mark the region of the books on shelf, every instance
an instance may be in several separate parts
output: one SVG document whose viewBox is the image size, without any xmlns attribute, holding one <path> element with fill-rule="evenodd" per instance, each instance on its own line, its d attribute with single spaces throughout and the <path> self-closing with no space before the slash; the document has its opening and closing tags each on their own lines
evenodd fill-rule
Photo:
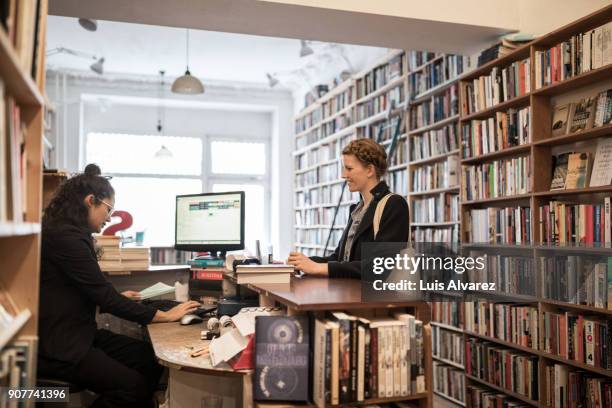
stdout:
<svg viewBox="0 0 612 408">
<path fill-rule="evenodd" d="M 586 152 L 578 152 L 576 153 L 571 153 L 568 158 L 568 162 L 567 173 L 565 181 L 565 189 L 574 189 L 587 187 L 588 179 L 592 162 L 590 153 Z"/>
<path fill-rule="evenodd" d="M 612 352 L 608 350 L 608 339 L 612 334 L 612 319 L 604 320 L 598 318 L 570 312 L 557 313 L 544 311 L 542 318 L 541 350 L 556 355 L 594 367 L 606 369 L 612 368 Z"/>
<path fill-rule="evenodd" d="M 503 68 L 497 67 L 493 67 L 489 75 L 484 75 L 477 78 L 473 79 L 471 83 L 467 82 L 463 83 L 465 97 L 463 101 L 462 112 L 463 115 L 469 115 L 487 109 L 494 107 L 496 105 L 526 94 L 531 91 L 530 68 L 531 63 L 529 58 L 515 62 Z"/>
<path fill-rule="evenodd" d="M 438 300 L 431 302 L 432 314 L 432 321 L 437 322 L 460 329 L 462 329 L 464 324 L 464 309 L 462 301 L 445 300 L 445 301 Z"/>
<path fill-rule="evenodd" d="M 536 297 L 536 269 L 534 261 L 532 257 L 511 255 L 511 256 L 488 253 L 486 257 L 486 266 L 483 270 L 474 269 L 468 272 L 468 282 L 487 282 L 494 283 L 496 288 L 496 293 L 503 293 L 511 295 L 518 295 Z M 478 251 L 471 251 L 474 255 L 478 253 Z"/>
<path fill-rule="evenodd" d="M 386 85 L 391 81 L 402 76 L 404 71 L 404 53 L 402 52 L 395 56 L 386 63 L 382 64 L 365 74 L 363 78 L 358 78 L 356 81 L 356 98 L 358 99 L 362 98 Z"/>
<path fill-rule="evenodd" d="M 526 397 L 533 401 L 537 401 L 539 396 L 538 379 L 538 357 L 506 348 L 490 342 L 484 342 L 470 337 L 466 343 L 466 373 L 494 385 Z"/>
<path fill-rule="evenodd" d="M 450 331 L 438 326 L 432 326 L 432 352 L 433 356 L 442 359 L 453 362 L 460 365 L 464 365 L 464 343 L 463 334 L 452 331 Z"/>
<path fill-rule="evenodd" d="M 449 244 L 459 242 L 459 229 L 457 224 L 453 226 L 441 227 L 418 227 L 414 229 L 412 237 L 414 242 L 440 242 Z"/>
<path fill-rule="evenodd" d="M 431 98 L 419 103 L 411 104 L 409 110 L 409 122 L 411 131 L 420 129 L 420 128 L 432 125 L 443 120 L 458 114 L 458 91 L 457 84 L 454 84 L 438 94 L 433 95 Z"/>
<path fill-rule="evenodd" d="M 37 355 L 37 340 L 36 336 L 31 336 L 22 335 L 18 339 L 2 348 L 0 348 L 0 383 L 4 387 L 8 387 L 18 389 L 33 388 L 36 384 L 35 371 Z M 7 402 L 6 407 L 20 406 L 18 402 L 13 405 L 6 400 L 3 395 L 0 402 Z"/>
<path fill-rule="evenodd" d="M 459 148 L 459 139 L 456 123 L 452 123 L 441 128 L 428 131 L 411 136 L 411 153 L 410 160 L 415 161 L 430 158 L 454 151 Z"/>
<path fill-rule="evenodd" d="M 608 89 L 591 96 L 582 99 L 561 105 L 555 106 L 552 115 L 552 136 L 555 137 L 608 125 L 612 119 L 612 89 Z"/>
<path fill-rule="evenodd" d="M 540 296 L 545 299 L 589 306 L 595 308 L 612 310 L 612 301 L 607 294 L 611 291 L 612 275 L 609 271 L 612 267 L 607 259 L 594 258 L 583 255 L 579 256 L 572 256 L 541 257 L 539 261 L 541 282 Z"/>
<path fill-rule="evenodd" d="M 416 70 L 421 67 L 428 62 L 440 56 L 440 55 L 433 52 L 425 51 L 418 51 L 408 50 L 407 53 L 408 71 L 411 72 Z"/>
<path fill-rule="evenodd" d="M 463 201 L 479 200 L 524 194 L 531 192 L 531 160 L 529 156 L 521 156 L 505 159 L 501 159 L 486 163 L 482 163 L 474 165 L 464 166 L 462 175 L 463 179 L 461 184 L 463 191 Z"/>
<path fill-rule="evenodd" d="M 433 390 L 459 401 L 465 401 L 465 379 L 464 370 L 438 362 L 434 360 L 433 365 Z"/>
<path fill-rule="evenodd" d="M 465 158 L 478 156 L 503 150 L 508 148 L 525 144 L 531 142 L 530 127 L 530 107 L 519 109 L 510 109 L 505 112 L 496 112 L 494 116 L 481 120 L 472 120 L 468 123 L 463 124 L 462 129 L 463 155 Z"/>
<path fill-rule="evenodd" d="M 430 197 L 415 197 L 412 202 L 411 214 L 412 216 L 412 222 L 421 223 L 449 222 L 458 221 L 459 217 L 459 194 L 454 194 L 442 193 L 438 195 Z"/>
<path fill-rule="evenodd" d="M 557 201 L 552 201 L 539 207 L 539 217 L 540 221 L 539 228 L 540 237 L 541 241 L 550 244 L 564 244 L 568 243 L 595 244 L 610 242 L 610 233 L 612 226 L 610 225 L 609 206 L 604 205 L 610 201 L 610 197 L 606 197 L 604 203 L 598 204 L 574 204 Z"/>
<path fill-rule="evenodd" d="M 466 310 L 465 314 L 466 320 L 466 331 L 498 339 L 537 350 L 539 341 L 538 332 L 539 319 L 537 306 L 523 305 L 512 303 L 506 303 L 494 302 L 482 299 L 471 301 L 465 301 Z"/>
<path fill-rule="evenodd" d="M 527 43 L 534 38 L 531 36 L 520 35 L 519 37 L 515 38 L 503 38 L 502 41 L 497 43 L 481 52 L 478 57 L 478 67 L 479 67 L 491 61 L 509 54 L 514 51 L 521 46 Z"/>
<path fill-rule="evenodd" d="M 532 406 L 509 397 L 495 390 L 479 385 L 468 385 L 466 388 L 466 396 L 467 406 L 474 408 L 495 408 L 499 407 L 510 408 L 528 408 Z"/>
<path fill-rule="evenodd" d="M 555 407 L 553 408 L 587 406 L 600 407 L 607 407 L 612 406 L 612 385 L 609 378 L 599 377 L 586 372 L 577 370 L 562 364 L 553 364 L 544 366 L 542 380 L 544 393 L 541 401 L 544 406 Z M 586 401 L 587 405 L 583 405 Z"/>
<path fill-rule="evenodd" d="M 466 213 L 465 228 L 468 234 L 470 242 L 479 243 L 525 244 L 531 242 L 532 231 L 531 228 L 531 209 L 528 207 L 510 207 L 502 208 L 490 207 L 482 209 L 472 209 Z"/>
<path fill-rule="evenodd" d="M 404 196 L 408 194 L 408 183 L 407 179 L 408 175 L 408 171 L 404 168 L 399 170 L 388 172 L 387 177 L 390 190 L 395 193 Z"/>
<path fill-rule="evenodd" d="M 536 89 L 563 81 L 573 77 L 602 67 L 612 63 L 612 21 L 586 32 L 577 34 L 562 42 L 548 49 L 535 51 L 535 83 Z"/>
<path fill-rule="evenodd" d="M 599 138 L 597 142 L 595 157 L 593 164 L 589 186 L 593 187 L 609 185 L 612 183 L 612 138 Z"/>
<path fill-rule="evenodd" d="M 423 326 L 422 322 L 407 314 L 396 315 L 395 318 L 379 318 L 365 319 L 339 312 L 331 312 L 328 319 L 319 319 L 315 320 L 313 375 L 313 400 L 319 407 L 363 401 L 374 398 L 392 398 L 417 394 L 425 391 L 423 342 Z"/>
<path fill-rule="evenodd" d="M 446 160 L 417 167 L 418 168 L 412 170 L 411 192 L 424 192 L 429 190 L 447 188 L 458 186 L 459 182 L 457 175 L 459 161 L 457 156 L 451 155 Z"/>
<path fill-rule="evenodd" d="M 397 107 L 403 103 L 405 99 L 404 90 L 404 84 L 400 83 L 399 85 L 394 87 L 388 91 L 356 106 L 355 110 L 356 114 L 356 121 L 358 122 L 367 118 L 386 111 L 390 108 Z"/>
<path fill-rule="evenodd" d="M 188 264 L 190 260 L 194 259 L 195 252 L 179 251 L 171 247 L 150 247 L 151 259 L 151 265 L 183 265 Z"/>
<path fill-rule="evenodd" d="M 459 76 L 469 68 L 469 57 L 458 55 L 443 55 L 445 56 L 427 65 L 422 69 L 414 72 L 410 72 L 408 79 L 408 85 L 410 92 L 410 98 L 413 99 L 418 96 Z"/>
</svg>

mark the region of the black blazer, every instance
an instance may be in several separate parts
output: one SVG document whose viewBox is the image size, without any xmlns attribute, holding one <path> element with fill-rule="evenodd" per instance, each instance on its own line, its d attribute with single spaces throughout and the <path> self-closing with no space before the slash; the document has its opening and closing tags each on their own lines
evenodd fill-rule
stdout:
<svg viewBox="0 0 612 408">
<path fill-rule="evenodd" d="M 135 302 L 119 294 L 103 274 L 98 265 L 92 237 L 90 233 L 70 224 L 52 228 L 44 228 L 42 232 L 39 322 L 39 355 L 46 359 L 74 363 L 78 363 L 92 346 L 97 329 L 95 317 L 96 306 L 100 306 L 100 311 L 110 313 L 122 318 L 144 324 L 150 323 L 156 313 L 156 309 Z"/>
<path fill-rule="evenodd" d="M 361 244 L 369 242 L 408 242 L 409 236 L 409 209 L 406 200 L 401 195 L 391 195 L 386 204 L 380 222 L 378 234 L 374 240 L 373 220 L 378 202 L 391 191 L 385 182 L 381 181 L 377 186 L 372 189 L 373 199 L 362 219 L 352 243 L 349 262 L 342 261 L 348 232 L 352 223 L 352 219 L 349 215 L 349 220 L 339 242 L 338 246 L 332 254 L 326 257 L 316 256 L 309 258 L 318 263 L 328 263 L 328 273 L 330 278 L 361 278 Z M 357 204 L 350 205 L 350 214 L 354 210 Z"/>
</svg>

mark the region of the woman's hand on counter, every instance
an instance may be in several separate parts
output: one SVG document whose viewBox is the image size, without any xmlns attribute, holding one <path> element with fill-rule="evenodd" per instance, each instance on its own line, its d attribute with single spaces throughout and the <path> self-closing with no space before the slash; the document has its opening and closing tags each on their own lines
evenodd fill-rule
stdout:
<svg viewBox="0 0 612 408">
<path fill-rule="evenodd" d="M 193 301 L 189 301 L 179 304 L 165 312 L 158 309 L 153 319 L 153 322 L 171 322 L 180 320 L 184 315 L 191 313 L 198 309 L 200 303 Z"/>
<path fill-rule="evenodd" d="M 288 264 L 295 266 L 295 268 L 303 272 L 308 275 L 317 276 L 328 276 L 328 267 L 327 263 L 319 263 L 315 262 L 305 255 L 299 252 L 291 252 L 287 261 Z"/>
</svg>

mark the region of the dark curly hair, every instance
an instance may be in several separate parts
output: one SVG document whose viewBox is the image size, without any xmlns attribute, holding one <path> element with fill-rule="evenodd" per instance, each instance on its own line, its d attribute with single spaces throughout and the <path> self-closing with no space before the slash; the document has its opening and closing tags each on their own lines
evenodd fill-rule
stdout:
<svg viewBox="0 0 612 408">
<path fill-rule="evenodd" d="M 95 201 L 99 204 L 103 200 L 114 197 L 114 190 L 108 179 L 102 176 L 100 168 L 94 164 L 88 164 L 83 173 L 70 178 L 60 185 L 49 204 L 44 211 L 42 222 L 43 228 L 49 228 L 63 224 L 68 223 L 84 229 L 88 228 L 88 209 L 84 202 L 85 197 L 91 194 L 95 196 Z"/>
<path fill-rule="evenodd" d="M 352 140 L 342 151 L 342 155 L 354 155 L 364 166 L 373 165 L 375 169 L 378 178 L 382 178 L 386 172 L 388 167 L 387 160 L 387 155 L 383 147 L 371 139 L 367 138 Z"/>
</svg>

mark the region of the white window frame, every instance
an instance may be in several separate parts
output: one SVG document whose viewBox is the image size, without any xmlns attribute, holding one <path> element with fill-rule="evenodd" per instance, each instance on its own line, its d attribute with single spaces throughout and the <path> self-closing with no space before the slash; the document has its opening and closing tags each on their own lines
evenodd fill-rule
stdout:
<svg viewBox="0 0 612 408">
<path fill-rule="evenodd" d="M 203 143 L 205 154 L 205 158 L 203 162 L 203 173 L 207 176 L 205 181 L 206 191 L 212 191 L 213 184 L 252 184 L 262 186 L 264 190 L 264 236 L 258 238 L 262 243 L 271 242 L 270 218 L 271 204 L 271 193 L 270 189 L 271 181 L 271 146 L 270 138 L 264 137 L 251 137 L 224 135 L 217 135 L 211 134 L 204 137 Z M 266 163 L 265 170 L 263 175 L 242 174 L 214 174 L 212 168 L 212 143 L 218 141 L 225 142 L 246 143 L 251 142 L 265 144 Z M 250 248 L 254 245 L 254 242 L 245 242 L 245 247 Z M 246 205 L 249 204 L 247 199 Z"/>
</svg>

